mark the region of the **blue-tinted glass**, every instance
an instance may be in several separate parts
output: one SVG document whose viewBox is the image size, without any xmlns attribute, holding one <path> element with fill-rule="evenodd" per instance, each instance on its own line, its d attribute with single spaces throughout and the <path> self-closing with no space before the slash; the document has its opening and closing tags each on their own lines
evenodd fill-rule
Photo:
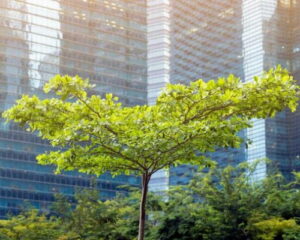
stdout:
<svg viewBox="0 0 300 240">
<path fill-rule="evenodd" d="M 131 1 L 121 0 L 106 1 L 100 0 L 49 0 L 45 1 L 31 0 L 0 0 L 0 112 L 10 107 L 23 94 L 36 94 L 42 96 L 41 88 L 48 79 L 57 74 L 79 75 L 90 80 L 96 84 L 95 93 L 100 94 L 111 92 L 118 96 L 127 105 L 146 104 L 146 58 L 147 54 L 146 41 L 146 0 L 135 0 Z M 92 187 L 92 176 L 71 172 L 60 175 L 53 175 L 53 167 L 36 164 L 35 155 L 50 149 L 46 141 L 24 131 L 14 124 L 6 124 L 0 120 L 0 217 L 5 215 L 9 211 L 13 213 L 18 212 L 18 208 L 27 200 L 34 206 L 43 209 L 47 208 L 53 199 L 54 193 L 60 192 L 71 197 L 77 187 Z M 139 178 L 132 176 L 120 176 L 113 178 L 107 173 L 97 179 L 97 186 L 100 190 L 102 199 L 114 197 L 117 191 L 126 191 L 117 188 L 121 185 L 128 184 L 139 187 Z"/>
</svg>

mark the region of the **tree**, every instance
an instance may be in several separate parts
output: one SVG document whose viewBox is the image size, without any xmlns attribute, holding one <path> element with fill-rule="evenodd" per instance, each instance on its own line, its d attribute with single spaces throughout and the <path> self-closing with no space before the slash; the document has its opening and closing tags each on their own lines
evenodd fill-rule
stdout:
<svg viewBox="0 0 300 240">
<path fill-rule="evenodd" d="M 256 167 L 261 161 L 259 161 L 254 164 L 242 163 L 236 167 L 228 166 L 223 169 L 215 169 L 206 174 L 201 174 L 192 181 L 189 188 L 198 199 L 203 199 L 203 204 L 206 204 L 221 214 L 222 221 L 219 224 L 224 226 L 225 232 L 223 239 L 239 240 L 244 239 L 255 239 L 256 234 L 253 230 L 257 223 L 269 220 L 270 216 L 281 217 L 294 221 L 293 218 L 298 218 L 300 207 L 295 204 L 299 201 L 299 191 L 295 188 L 299 183 L 298 179 L 288 184 L 281 174 L 275 172 L 264 179 L 263 181 L 253 182 L 252 178 L 255 171 Z"/>
<path fill-rule="evenodd" d="M 256 164 L 252 165 L 247 163 L 243 163 L 235 167 L 230 165 L 223 169 L 219 168 L 210 169 L 209 173 L 203 172 L 198 172 L 187 186 L 178 186 L 170 190 L 169 199 L 163 206 L 161 215 L 156 217 L 156 221 L 160 224 L 152 228 L 150 239 L 171 240 L 187 239 L 192 240 L 238 240 L 261 239 L 286 239 L 293 240 L 299 239 L 300 233 L 300 221 L 299 188 L 300 179 L 296 177 L 294 182 L 288 182 L 277 172 L 267 176 L 264 180 L 255 182 L 250 181 L 256 168 Z"/>
<path fill-rule="evenodd" d="M 0 220 L 0 238 L 6 240 L 57 240 L 59 236 L 63 233 L 57 220 L 53 218 L 48 220 L 44 215 L 39 215 L 36 210 L 31 210 L 31 211 L 24 213 L 10 219 L 6 220 Z"/>
<path fill-rule="evenodd" d="M 64 170 L 78 170 L 85 173 L 100 174 L 109 171 L 113 174 L 139 174 L 142 178 L 142 183 L 139 224 L 139 240 L 143 240 L 146 216 L 145 208 L 149 182 L 153 174 L 159 170 L 176 164 L 209 164 L 203 154 L 221 147 L 238 147 L 243 140 L 235 134 L 243 129 L 251 126 L 250 122 L 251 118 L 262 118 L 271 117 L 288 106 L 293 112 L 296 108 L 298 97 L 298 88 L 292 78 L 287 71 L 279 67 L 266 72 L 260 77 L 255 77 L 253 82 L 243 83 L 237 78 L 232 75 L 226 78 L 220 78 L 216 81 L 205 82 L 201 80 L 193 82 L 188 86 L 169 84 L 160 96 L 155 106 L 146 106 L 122 107 L 117 98 L 108 93 L 105 98 L 86 93 L 92 86 L 89 82 L 78 77 L 62 76 L 57 75 L 44 86 L 45 93 L 53 92 L 60 98 L 51 98 L 42 100 L 36 96 L 29 97 L 25 95 L 10 109 L 2 115 L 9 120 L 13 120 L 27 127 L 28 131 L 37 132 L 43 139 L 48 139 L 53 146 L 62 148 L 37 156 L 39 163 L 44 164 L 53 164 L 57 166 L 57 172 Z"/>
<path fill-rule="evenodd" d="M 278 218 L 275 217 L 270 219 L 261 221 L 254 224 L 254 228 L 257 233 L 254 239 L 259 240 L 281 240 L 279 239 L 286 240 L 294 240 L 299 239 L 300 235 L 300 225 L 298 225 L 294 219 L 284 220 L 286 219 Z"/>
<path fill-rule="evenodd" d="M 154 240 L 158 239 L 161 240 L 211 240 L 226 239 L 227 232 L 226 225 L 223 224 L 222 219 L 223 213 L 214 209 L 210 204 L 205 204 L 199 201 L 195 201 L 195 192 L 191 189 L 191 185 L 178 187 L 169 191 L 169 200 L 164 204 L 162 204 L 162 211 L 160 215 L 155 216 L 155 220 L 159 224 L 152 226 L 149 239 Z"/>
<path fill-rule="evenodd" d="M 137 225 L 131 223 L 138 220 L 137 210 L 130 204 L 124 205 L 125 201 L 130 198 L 118 196 L 115 200 L 108 200 L 104 202 L 99 199 L 99 193 L 96 189 L 79 190 L 75 195 L 75 202 L 74 207 L 71 207 L 66 200 L 62 201 L 63 197 L 59 196 L 58 197 L 52 208 L 56 213 L 60 213 L 58 218 L 64 231 L 70 235 L 68 239 L 101 240 L 99 239 L 108 240 L 132 240 L 135 235 L 136 237 L 137 229 Z M 128 216 L 124 216 L 125 212 Z M 134 234 L 130 234 L 132 230 Z"/>
<path fill-rule="evenodd" d="M 99 192 L 94 189 L 86 189 L 76 192 L 73 208 L 66 198 L 58 194 L 56 201 L 53 204 L 52 209 L 58 220 L 64 232 L 69 235 L 63 236 L 67 240 L 74 240 L 78 239 L 93 240 L 131 240 L 135 238 L 138 232 L 138 224 L 139 216 L 138 212 L 139 206 L 139 193 L 136 188 L 135 191 L 131 191 L 128 195 L 118 194 L 115 199 L 103 201 L 99 200 Z M 158 196 L 150 194 L 147 199 L 147 208 L 153 211 L 159 207 L 157 206 L 161 203 Z M 148 225 L 149 225 L 152 221 L 148 221 Z M 146 230 L 151 227 L 147 226 Z"/>
</svg>

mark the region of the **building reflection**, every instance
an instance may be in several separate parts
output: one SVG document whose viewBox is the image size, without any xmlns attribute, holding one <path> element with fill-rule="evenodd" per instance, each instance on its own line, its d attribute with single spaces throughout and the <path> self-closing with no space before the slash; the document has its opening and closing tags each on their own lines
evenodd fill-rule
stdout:
<svg viewBox="0 0 300 240">
<path fill-rule="evenodd" d="M 41 88 L 47 80 L 57 74 L 79 75 L 90 80 L 96 84 L 95 93 L 100 94 L 111 92 L 118 96 L 125 105 L 146 104 L 146 13 L 146 2 L 142 0 L 127 1 L 123 0 L 106 1 L 100 0 L 0 0 L 0 107 L 2 111 L 13 105 L 22 94 L 35 94 L 43 96 Z M 60 192 L 72 198 L 76 187 L 92 187 L 90 176 L 74 172 L 70 172 L 59 175 L 53 175 L 53 167 L 36 165 L 35 155 L 50 149 L 47 142 L 35 136 L 24 131 L 14 124 L 6 124 L 1 119 L 0 128 L 0 216 L 4 216 L 8 212 L 16 213 L 25 200 L 29 201 L 35 207 L 46 210 L 53 200 L 53 193 Z M 96 183 L 103 199 L 114 197 L 117 191 L 124 191 L 117 186 L 128 184 L 139 187 L 140 182 L 139 178 L 134 176 L 121 176 L 113 178 L 107 173 L 100 177 Z"/>
</svg>

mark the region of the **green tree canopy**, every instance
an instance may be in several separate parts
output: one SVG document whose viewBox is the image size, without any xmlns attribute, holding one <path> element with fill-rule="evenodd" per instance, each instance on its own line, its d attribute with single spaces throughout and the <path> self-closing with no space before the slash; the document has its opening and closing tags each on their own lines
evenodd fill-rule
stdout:
<svg viewBox="0 0 300 240">
<path fill-rule="evenodd" d="M 146 239 L 151 240 L 256 240 L 300 240 L 300 192 L 298 188 L 300 181 L 300 176 L 296 173 L 294 182 L 288 182 L 277 172 L 268 176 L 261 181 L 255 182 L 251 181 L 251 175 L 256 169 L 255 165 L 250 165 L 245 162 L 236 167 L 228 166 L 224 169 L 214 167 L 207 172 L 197 172 L 191 182 L 187 185 L 174 187 L 168 193 L 168 201 L 151 193 L 147 199 L 147 206 L 149 213 L 149 220 L 146 227 Z M 114 199 L 103 202 L 99 200 L 99 193 L 94 189 L 77 191 L 74 202 L 61 195 L 57 195 L 57 201 L 53 204 L 52 211 L 57 216 L 47 217 L 32 209 L 17 216 L 11 216 L 6 220 L 0 220 L 0 239 L 7 240 L 122 240 L 135 240 L 138 231 L 139 203 L 139 192 L 132 192 L 127 196 L 120 194 Z"/>
<path fill-rule="evenodd" d="M 13 120 L 27 127 L 28 131 L 38 132 L 41 137 L 49 140 L 52 146 L 64 148 L 39 155 L 37 160 L 42 164 L 53 164 L 57 166 L 57 171 L 68 170 L 77 170 L 98 175 L 108 171 L 114 174 L 127 173 L 141 174 L 142 178 L 142 193 L 139 240 L 143 240 L 145 219 L 145 207 L 149 181 L 154 173 L 160 169 L 179 164 L 207 164 L 206 160 L 199 152 L 203 153 L 212 151 L 220 147 L 238 147 L 242 139 L 236 135 L 240 130 L 251 126 L 250 122 L 251 118 L 262 118 L 271 117 L 288 106 L 294 112 L 298 99 L 298 88 L 287 70 L 278 67 L 265 73 L 260 77 L 255 77 L 253 82 L 243 83 L 239 79 L 232 75 L 207 82 L 200 80 L 193 82 L 187 86 L 179 84 L 169 84 L 160 96 L 154 106 L 144 106 L 124 107 L 110 93 L 103 97 L 88 94 L 88 90 L 93 87 L 89 82 L 78 77 L 62 76 L 57 75 L 44 86 L 45 93 L 55 93 L 57 97 L 43 100 L 36 96 L 29 97 L 25 95 L 10 109 L 2 115 L 9 120 Z"/>
<path fill-rule="evenodd" d="M 251 239 L 264 240 L 294 240 L 299 239 L 300 233 L 300 192 L 298 188 L 300 182 L 300 178 L 296 176 L 295 180 L 291 182 L 287 182 L 278 172 L 271 174 L 261 181 L 253 182 L 253 174 L 256 168 L 256 164 L 250 165 L 247 163 L 243 163 L 235 167 L 229 165 L 222 170 L 220 167 L 211 169 L 208 173 L 204 172 L 198 172 L 187 186 L 178 186 L 170 190 L 169 195 L 169 200 L 163 205 L 162 214 L 156 217 L 157 225 L 152 228 L 150 239 L 171 240 L 245 240 Z"/>
<path fill-rule="evenodd" d="M 0 220 L 0 239 L 7 240 L 57 240 L 59 236 L 63 233 L 61 230 L 59 223 L 56 219 L 48 219 L 43 215 L 38 214 L 37 210 L 32 210 L 30 211 L 11 218 L 7 220 Z"/>
</svg>

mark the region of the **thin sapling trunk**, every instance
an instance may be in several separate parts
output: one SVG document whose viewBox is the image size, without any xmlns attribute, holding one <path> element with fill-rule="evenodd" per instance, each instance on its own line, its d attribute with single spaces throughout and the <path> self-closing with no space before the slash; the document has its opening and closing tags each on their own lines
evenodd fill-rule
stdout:
<svg viewBox="0 0 300 240">
<path fill-rule="evenodd" d="M 142 191 L 140 205 L 140 210 L 139 223 L 139 227 L 138 240 L 144 240 L 145 227 L 146 217 L 146 205 L 148 189 L 148 185 L 151 177 L 151 175 L 147 173 L 144 173 L 142 177 Z"/>
</svg>

